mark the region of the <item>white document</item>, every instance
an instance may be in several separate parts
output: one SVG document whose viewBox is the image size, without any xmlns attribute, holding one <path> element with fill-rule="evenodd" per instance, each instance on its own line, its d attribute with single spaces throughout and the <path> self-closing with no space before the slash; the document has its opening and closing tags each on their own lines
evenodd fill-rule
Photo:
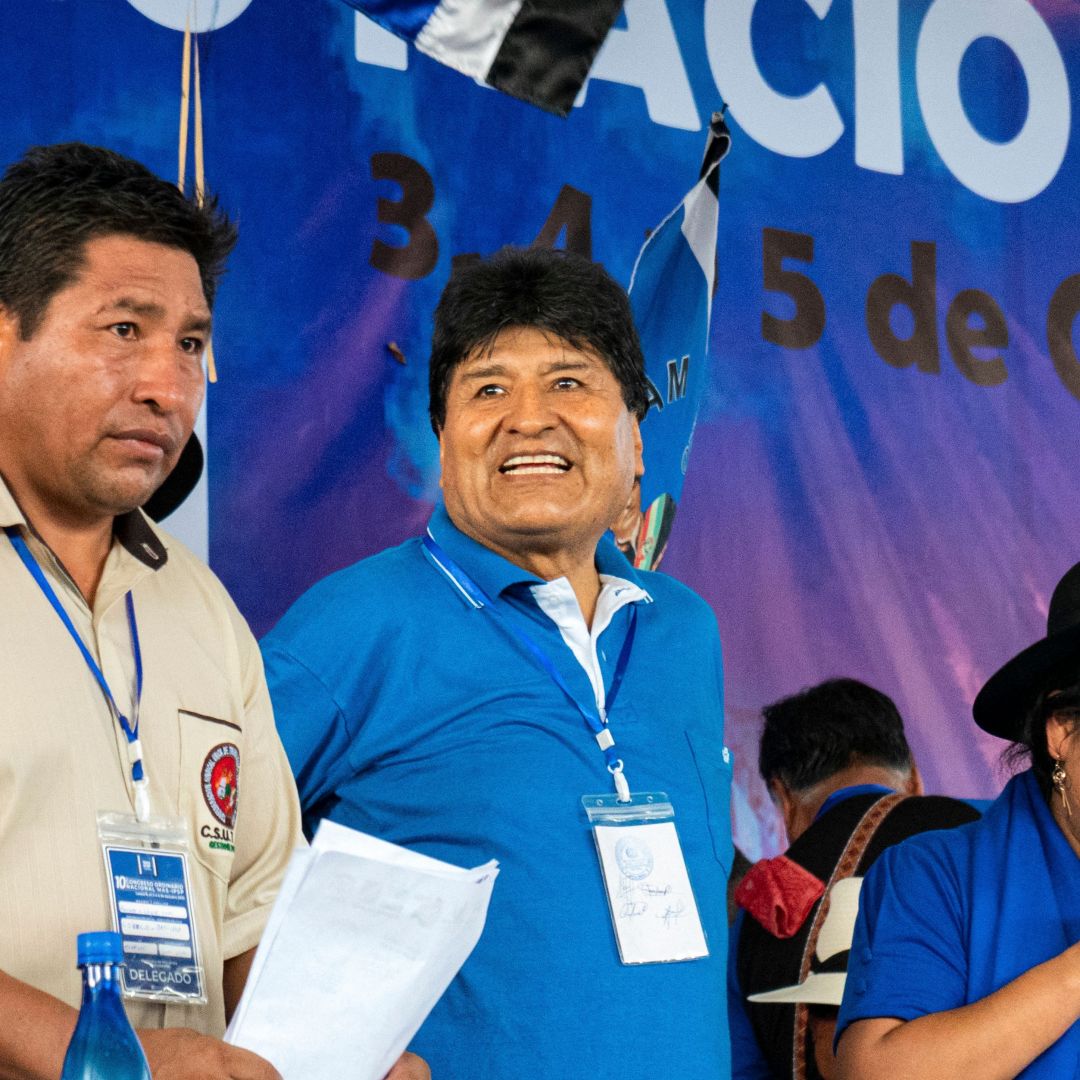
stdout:
<svg viewBox="0 0 1080 1080">
<path fill-rule="evenodd" d="M 468 871 L 324 820 L 310 849 L 296 850 L 253 963 L 246 988 L 225 1040 L 263 1055 L 288 1080 L 383 1080 L 479 940 L 498 867 L 494 861 Z"/>
<path fill-rule="evenodd" d="M 624 964 L 682 961 L 708 956 L 708 948 L 674 823 L 669 822 L 623 826 L 594 825 L 594 832 L 621 959 Z"/>
</svg>

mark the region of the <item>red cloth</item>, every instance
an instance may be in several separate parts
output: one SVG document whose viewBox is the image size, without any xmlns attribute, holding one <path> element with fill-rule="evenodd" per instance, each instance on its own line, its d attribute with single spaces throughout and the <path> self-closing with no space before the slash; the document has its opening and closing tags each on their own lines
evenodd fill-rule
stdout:
<svg viewBox="0 0 1080 1080">
<path fill-rule="evenodd" d="M 735 901 L 768 932 L 777 938 L 786 939 L 795 935 L 802 926 L 814 905 L 825 891 L 824 883 L 804 867 L 785 856 L 759 861 L 750 868 L 735 892 Z"/>
</svg>

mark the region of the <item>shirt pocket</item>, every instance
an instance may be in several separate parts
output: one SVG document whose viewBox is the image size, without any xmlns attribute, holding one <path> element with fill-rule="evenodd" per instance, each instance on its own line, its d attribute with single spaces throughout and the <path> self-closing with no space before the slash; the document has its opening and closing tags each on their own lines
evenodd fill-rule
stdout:
<svg viewBox="0 0 1080 1080">
<path fill-rule="evenodd" d="M 706 812 L 706 818 L 715 857 L 726 875 L 730 872 L 733 859 L 733 843 L 731 833 L 730 808 L 732 773 L 731 754 L 727 747 L 708 739 L 700 733 L 692 734 L 687 730 L 686 736 L 702 788 Z"/>
<path fill-rule="evenodd" d="M 234 854 L 234 832 L 241 790 L 241 766 L 243 746 L 243 729 L 231 721 L 204 713 L 180 708 L 177 713 L 180 736 L 180 766 L 177 804 L 179 815 L 190 824 L 192 851 L 199 862 L 224 882 L 229 882 Z"/>
</svg>

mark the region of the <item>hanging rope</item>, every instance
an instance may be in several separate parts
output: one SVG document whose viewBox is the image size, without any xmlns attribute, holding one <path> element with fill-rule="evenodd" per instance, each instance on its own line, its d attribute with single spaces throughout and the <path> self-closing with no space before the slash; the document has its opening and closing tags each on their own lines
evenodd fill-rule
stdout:
<svg viewBox="0 0 1080 1080">
<path fill-rule="evenodd" d="M 190 31 L 190 15 L 186 20 L 183 40 L 178 159 L 178 188 L 184 193 L 186 186 L 187 160 L 189 136 L 189 119 L 191 111 L 192 80 L 194 84 L 194 197 L 197 205 L 203 206 L 206 191 L 205 174 L 200 59 L 198 36 Z M 208 379 L 212 384 L 218 382 L 212 340 L 207 342 L 206 355 Z"/>
</svg>

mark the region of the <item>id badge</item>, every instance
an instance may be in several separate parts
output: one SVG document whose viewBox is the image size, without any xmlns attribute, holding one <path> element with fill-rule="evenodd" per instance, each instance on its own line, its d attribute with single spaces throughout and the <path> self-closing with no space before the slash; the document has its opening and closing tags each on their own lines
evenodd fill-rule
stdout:
<svg viewBox="0 0 1080 1080">
<path fill-rule="evenodd" d="M 621 961 L 625 965 L 685 961 L 710 955 L 674 822 L 674 810 L 665 792 L 631 794 L 630 802 L 619 802 L 615 794 L 583 796 L 582 800 L 593 831 Z"/>
<path fill-rule="evenodd" d="M 114 927 L 122 936 L 125 959 L 120 974 L 124 997 L 175 1004 L 197 1005 L 207 1003 L 190 883 L 188 831 L 186 823 L 178 819 L 152 818 L 144 823 L 127 814 L 98 813 L 98 830 L 108 884 Z"/>
</svg>

